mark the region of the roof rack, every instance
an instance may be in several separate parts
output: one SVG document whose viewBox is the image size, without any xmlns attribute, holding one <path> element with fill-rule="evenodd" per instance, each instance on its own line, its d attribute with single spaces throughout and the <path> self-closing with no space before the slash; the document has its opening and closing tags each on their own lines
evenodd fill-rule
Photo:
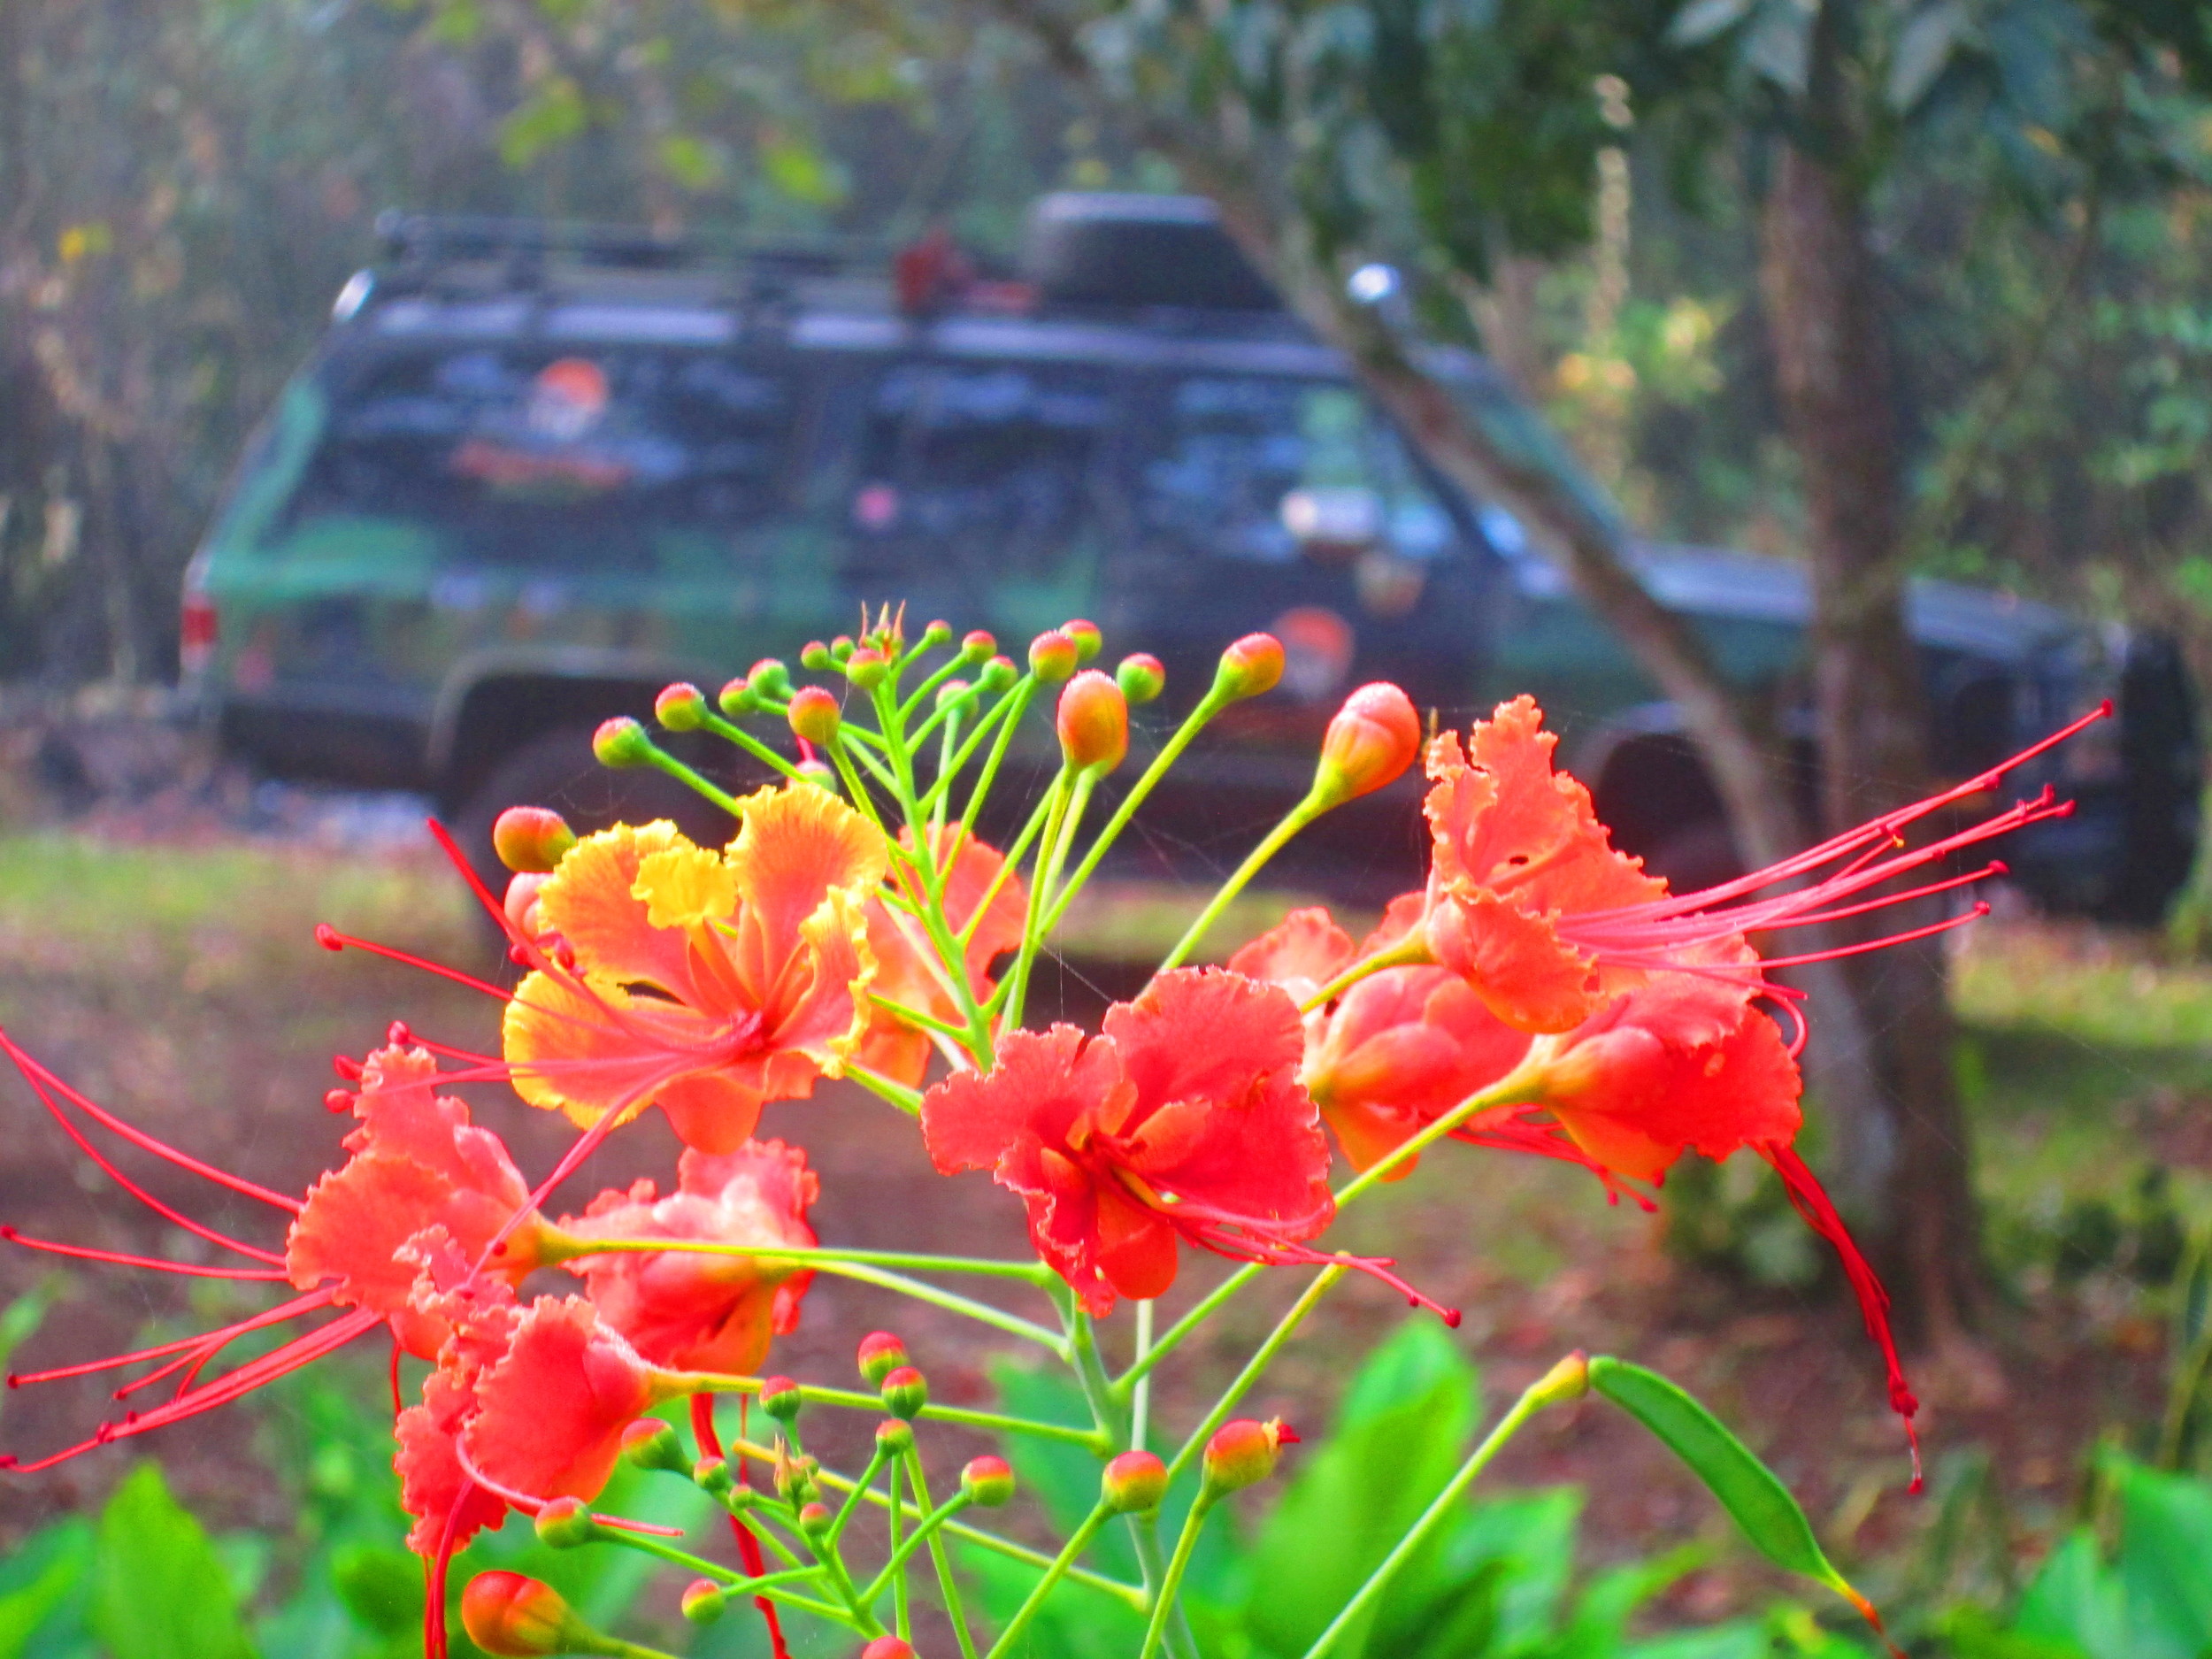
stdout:
<svg viewBox="0 0 2212 1659">
<path fill-rule="evenodd" d="M 453 265 L 504 260 L 524 275 L 551 264 L 643 272 L 724 269 L 794 278 L 833 275 L 864 265 L 881 268 L 889 256 L 879 245 L 850 238 L 822 238 L 813 242 L 766 243 L 692 233 L 664 234 L 637 227 L 492 216 L 432 214 L 388 210 L 378 216 L 374 227 L 389 261 L 419 272 Z"/>
</svg>

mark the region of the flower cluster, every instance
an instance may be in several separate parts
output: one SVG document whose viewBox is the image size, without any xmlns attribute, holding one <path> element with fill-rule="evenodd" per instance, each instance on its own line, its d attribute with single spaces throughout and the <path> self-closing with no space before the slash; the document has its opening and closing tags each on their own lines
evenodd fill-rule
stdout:
<svg viewBox="0 0 2212 1659">
<path fill-rule="evenodd" d="M 1098 1524 L 1129 1517 L 1146 1581 L 1123 1589 L 1161 1637 L 1190 1534 L 1215 1499 L 1268 1475 L 1292 1431 L 1214 1415 L 1172 1465 L 1144 1446 L 1148 1374 L 1189 1330 L 1152 1342 L 1149 1312 L 1194 1251 L 1239 1263 L 1210 1307 L 1269 1267 L 1363 1272 L 1435 1309 L 1391 1267 L 1320 1243 L 1341 1207 L 1447 1141 L 1568 1159 L 1640 1201 L 1683 1154 L 1761 1156 L 1841 1256 L 1887 1364 L 1893 1405 L 1912 1417 L 1878 1282 L 1792 1144 L 1801 1129 L 1798 997 L 1753 941 L 1954 887 L 1968 877 L 1901 880 L 2005 830 L 2064 810 L 2047 795 L 1912 846 L 1904 833 L 1998 773 L 1710 892 L 1678 895 L 1617 849 L 1525 697 L 1461 733 L 1432 736 L 1397 687 L 1361 687 L 1329 724 L 1309 793 L 1217 894 L 1140 995 L 1107 1010 L 1097 1031 L 1023 1024 L 1032 971 L 1069 905 L 1183 750 L 1223 709 L 1273 687 L 1283 652 L 1266 634 L 1240 640 L 1098 825 L 1099 787 L 1133 753 L 1130 708 L 1162 695 L 1165 671 L 1143 655 L 1098 671 L 1099 630 L 1077 620 L 1038 637 L 1021 668 L 987 635 L 933 624 L 913 641 L 889 612 L 800 657 L 814 685 L 765 660 L 716 695 L 672 686 L 657 705 L 664 727 L 718 734 L 779 778 L 733 798 L 624 719 L 601 728 L 601 759 L 677 775 L 732 813 L 728 844 L 701 847 L 664 820 L 579 835 L 543 809 L 511 810 L 494 837 L 511 880 L 481 895 L 522 975 L 511 989 L 439 967 L 503 1002 L 500 1053 L 476 1055 L 394 1027 L 326 1102 L 353 1118 L 342 1162 L 298 1198 L 268 1190 L 166 1148 L 78 1093 L 0 1033 L 0 1042 L 71 1139 L 128 1192 L 238 1263 L 193 1266 L 8 1235 L 34 1248 L 286 1286 L 288 1299 L 223 1330 L 10 1383 L 149 1364 L 117 1397 L 173 1380 L 171 1395 L 25 1469 L 188 1418 L 381 1327 L 392 1342 L 396 1455 L 412 1546 L 430 1567 L 426 1646 L 443 1651 L 444 1563 L 474 1534 L 519 1510 L 549 1542 L 655 1545 L 654 1529 L 590 1510 L 618 1458 L 691 1478 L 727 1508 L 742 1570 L 716 1568 L 684 1597 L 694 1617 L 754 1598 L 781 1654 L 780 1604 L 844 1622 L 877 1653 L 910 1652 L 906 1563 L 931 1551 L 949 1617 L 964 1619 L 941 1535 L 962 1510 L 1005 1502 L 1013 1477 L 998 1458 L 972 1460 L 954 1496 L 933 1505 L 911 1423 L 925 1417 L 1079 1443 L 1104 1462 Z M 764 1110 L 843 1078 L 911 1118 L 937 1171 L 986 1171 L 1022 1204 L 1036 1261 L 1004 1263 L 824 1248 L 807 1221 L 818 1188 L 801 1149 L 757 1134 Z M 1090 1429 L 937 1406 L 895 1337 L 862 1344 L 863 1394 L 763 1375 L 818 1271 L 848 1275 L 972 1318 L 1067 1361 L 1094 1405 Z M 1215 968 L 1184 965 L 1270 856 L 1317 816 L 1404 780 L 1425 770 L 1428 872 L 1359 941 L 1322 909 L 1297 910 Z M 133 1183 L 97 1145 L 104 1133 L 280 1211 L 289 1223 L 280 1250 L 204 1226 Z M 493 1653 L 567 1652 L 590 1634 L 543 1585 L 494 1573 L 462 1599 L 474 1640 Z M 657 1109 L 684 1146 L 669 1193 L 645 1179 L 554 1219 L 547 1197 L 621 1126 Z M 1053 698 L 1059 770 L 1001 848 L 978 831 L 1026 711 Z M 576 1127 L 565 1155 L 534 1182 L 451 1089 L 495 1084 Z M 840 1478 L 804 1453 L 796 1418 L 815 1402 L 886 1412 L 867 1470 Z M 1058 1315 L 1044 1325 L 911 1274 L 974 1275 L 1033 1287 Z M 1148 1542 L 1168 1483 L 1197 1462 L 1202 1479 L 1181 1547 L 1164 1566 Z M 1142 1305 L 1135 1359 L 1118 1379 L 1102 1367 L 1094 1329 L 1123 1298 Z M 721 1393 L 757 1402 L 774 1428 L 726 1448 L 712 1406 Z M 856 1516 L 879 1510 L 887 1531 L 874 1576 L 856 1578 L 843 1542 Z M 1043 1575 L 1002 1647 L 1082 1554 L 1081 1532 Z M 296 1320 L 311 1327 L 218 1373 L 225 1351 Z M 689 1399 L 694 1448 L 656 1411 Z M 384 950 L 326 927 L 326 946 Z"/>
</svg>

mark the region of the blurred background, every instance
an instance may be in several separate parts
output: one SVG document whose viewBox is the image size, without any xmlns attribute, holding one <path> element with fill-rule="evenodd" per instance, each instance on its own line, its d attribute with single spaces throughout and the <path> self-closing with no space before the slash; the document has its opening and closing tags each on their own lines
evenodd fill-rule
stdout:
<svg viewBox="0 0 2212 1659">
<path fill-rule="evenodd" d="M 2212 671 L 2212 12 L 2182 0 L 1257 0 L 1226 7 L 834 0 L 0 0 L 0 1021 L 87 1093 L 210 1161 L 296 1190 L 336 1158 L 328 1056 L 371 1048 L 395 1017 L 465 1046 L 490 1042 L 496 1009 L 417 974 L 313 949 L 316 921 L 481 966 L 485 937 L 419 824 L 458 803 L 435 779 L 362 787 L 373 764 L 274 767 L 180 682 L 188 566 L 354 273 L 392 265 L 380 211 L 626 226 L 665 242 L 787 249 L 889 278 L 902 250 L 948 248 L 981 281 L 1020 278 L 1032 208 L 1048 191 L 1202 194 L 1310 332 L 1357 348 L 1373 325 L 1479 352 L 1571 458 L 1509 501 L 1537 549 L 1738 549 L 1796 572 L 1791 637 L 1878 690 L 1884 645 L 1849 618 L 1902 606 L 1907 578 L 1952 580 L 2127 662 L 2137 641 L 2170 649 L 2177 779 L 2201 776 L 2187 687 Z M 2148 902 L 2055 903 L 2024 885 L 1899 984 L 1844 987 L 1887 1094 L 1862 1111 L 1832 1075 L 1810 1144 L 1832 1160 L 1874 1141 L 1932 1149 L 1851 1194 L 1903 1302 L 1933 1495 L 1902 1497 L 1898 1441 L 1847 1296 L 1760 1166 L 1684 1167 L 1653 1217 L 1607 1207 L 1578 1171 L 1476 1160 L 1417 1175 L 1345 1241 L 1394 1249 L 1471 1315 L 1456 1346 L 1499 1398 L 1573 1345 L 1627 1354 L 1693 1386 L 1773 1461 L 1915 1654 L 2125 1659 L 2212 1649 L 2212 889 L 2188 801 Z M 403 1653 L 415 1617 L 378 1422 L 381 1358 L 292 1382 L 224 1416 L 0 1486 L 0 1655 Z M 1735 1543 L 1695 1489 L 1617 1424 L 1586 1411 L 1535 1432 L 1502 1464 L 1488 1572 L 1502 1609 L 1435 1655 L 1857 1653 Z M 820 1233 L 857 1245 L 1019 1249 L 1016 1219 L 939 1182 L 856 1102 L 834 1092 L 782 1125 L 826 1171 Z M 0 1343 L 26 1371 L 196 1330 L 248 1304 L 15 1254 L 0 1260 Z M 44 1237 L 176 1256 L 189 1240 L 137 1215 L 12 1084 L 1 1091 L 0 1217 Z M 1076 917 L 1059 995 L 1083 1013 L 1179 932 L 1179 893 L 1218 849 L 1185 829 L 1186 864 L 1111 881 Z M 896 1318 L 952 1400 L 1018 1386 L 952 1330 L 825 1283 L 779 1365 L 841 1381 L 856 1336 Z M 753 1652 L 752 1627 L 685 1633 L 668 1584 L 560 1563 L 577 1591 L 688 1652 Z M 1796 655 L 1750 736 L 1782 772 L 1841 741 Z M 108 1403 L 97 1384 L 15 1391 L 0 1402 L 0 1441 L 28 1452 L 81 1436 Z M 1939 708 L 1919 752 L 1865 758 L 1860 800 L 1955 778 Z M 1327 1354 L 1292 1352 L 1263 1406 L 1319 1423 L 1345 1379 Z M 133 1588 L 157 1572 L 205 1589 L 204 1632 L 132 1624 Z M 1480 433 L 1426 446 L 1439 475 L 1504 479 Z M 1363 1344 L 1397 1327 L 1398 1307 L 1356 1289 L 1344 1316 Z M 645 1125 L 596 1178 L 625 1180 L 666 1161 Z M 552 1129 L 487 1103 L 526 1159 L 550 1160 Z M 1171 1413 L 1231 1363 L 1236 1329 L 1162 1407 Z M 2030 735 L 2073 710 L 2061 700 L 2013 710 Z M 1934 1060 L 1899 1083 L 1884 1046 Z M 1254 1624 L 1221 1651 L 1278 1652 Z M 1616 505 L 1577 519 L 1579 478 Z M 1800 778 L 1808 836 L 1828 805 Z"/>
</svg>

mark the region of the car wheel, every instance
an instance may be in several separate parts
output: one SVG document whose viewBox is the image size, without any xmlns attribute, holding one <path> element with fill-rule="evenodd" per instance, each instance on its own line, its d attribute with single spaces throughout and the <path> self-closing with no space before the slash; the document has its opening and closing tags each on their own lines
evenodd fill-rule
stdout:
<svg viewBox="0 0 2212 1659">
<path fill-rule="evenodd" d="M 513 805 L 543 806 L 559 811 L 580 835 L 623 821 L 636 823 L 667 818 L 695 841 L 708 846 L 725 844 L 736 830 L 733 817 L 673 778 L 652 770 L 611 770 L 598 764 L 592 752 L 592 726 L 560 727 L 529 739 L 508 754 L 464 801 L 452 818 L 451 831 L 473 869 L 495 895 L 503 894 L 509 876 L 492 848 L 492 827 L 500 813 Z M 739 795 L 768 780 L 766 768 L 733 759 L 727 749 L 682 757 L 722 787 Z"/>
</svg>

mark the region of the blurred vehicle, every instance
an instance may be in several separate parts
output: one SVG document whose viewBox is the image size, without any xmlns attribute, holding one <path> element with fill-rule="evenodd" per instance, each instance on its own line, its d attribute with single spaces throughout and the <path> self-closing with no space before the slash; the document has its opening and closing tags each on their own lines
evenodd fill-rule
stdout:
<svg viewBox="0 0 2212 1659">
<path fill-rule="evenodd" d="M 1169 694 L 1142 722 L 1162 731 L 1197 696 L 1224 641 L 1262 626 L 1284 639 L 1289 664 L 1280 691 L 1231 711 L 1150 818 L 1148 857 L 1166 870 L 1233 858 L 1305 787 L 1320 729 L 1348 687 L 1388 677 L 1450 724 L 1523 689 L 1537 693 L 1623 844 L 1679 882 L 1719 878 L 1735 861 L 1717 796 L 1672 709 L 1502 510 L 1466 496 L 1431 470 L 1238 256 L 1200 199 L 1063 194 L 1040 202 L 1018 280 L 982 280 L 941 237 L 873 266 L 824 249 L 727 250 L 525 221 L 388 219 L 388 258 L 346 285 L 326 338 L 256 436 L 185 583 L 185 668 L 229 745 L 273 773 L 428 792 L 483 860 L 495 811 L 519 799 L 561 806 L 580 822 L 696 806 L 655 777 L 598 772 L 588 757 L 591 726 L 681 677 L 711 689 L 757 658 L 854 628 L 863 603 L 904 600 L 910 618 L 995 629 L 1016 656 L 1032 634 L 1077 615 L 1099 622 L 1112 652 L 1149 649 L 1169 664 Z M 1941 772 L 1962 778 L 2110 695 L 2124 712 L 2016 782 L 2055 782 L 2081 806 L 2008 850 L 2017 879 L 2047 904 L 2146 918 L 2162 909 L 2194 856 L 2198 764 L 2192 690 L 2172 647 L 1998 593 L 1924 581 L 1911 598 Z M 1811 775 L 1801 679 L 1809 595 L 1801 569 L 1733 552 L 1640 545 L 1640 572 L 1662 602 L 1695 619 L 1729 676 L 1776 697 Z M 1317 826 L 1285 873 L 1340 891 L 1391 892 L 1418 866 L 1417 792 L 1412 780 Z M 1426 359 L 1478 422 L 1617 523 L 1617 510 L 1491 366 L 1470 352 L 1437 349 Z"/>
</svg>

